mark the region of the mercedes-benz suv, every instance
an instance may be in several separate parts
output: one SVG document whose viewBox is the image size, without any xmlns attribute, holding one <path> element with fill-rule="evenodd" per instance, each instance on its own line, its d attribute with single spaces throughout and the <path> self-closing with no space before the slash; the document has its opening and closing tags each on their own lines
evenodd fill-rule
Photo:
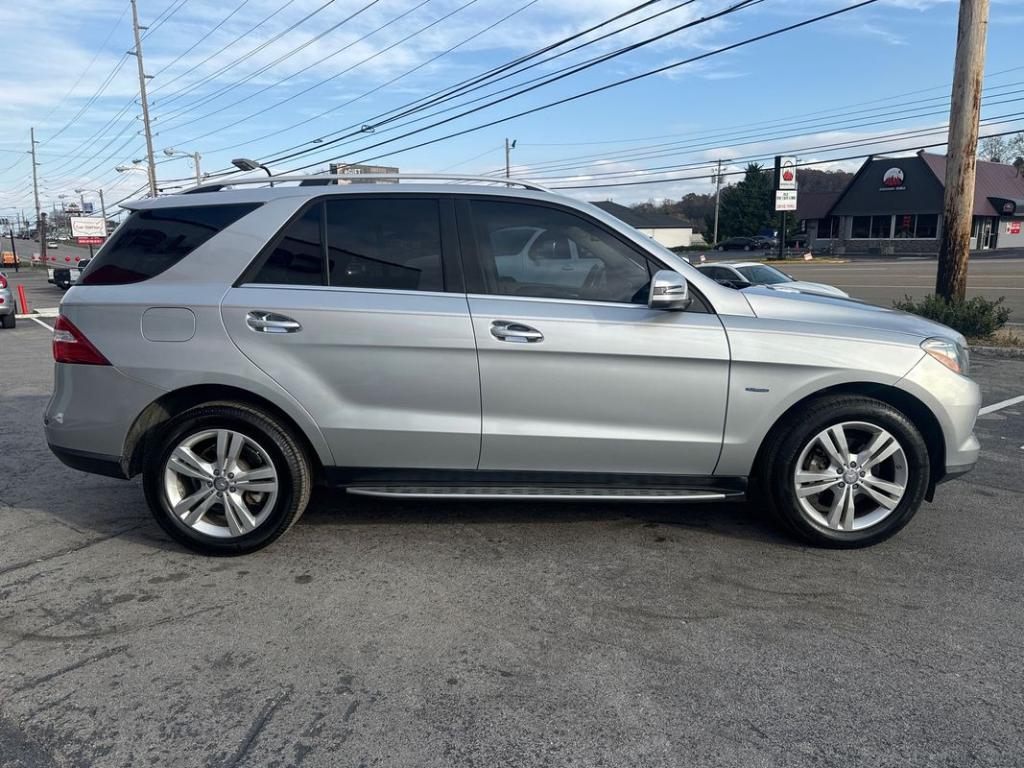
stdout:
<svg viewBox="0 0 1024 768">
<path fill-rule="evenodd" d="M 377 497 L 672 502 L 750 498 L 812 544 L 857 547 L 886 539 L 907 523 L 940 481 L 971 469 L 980 449 L 972 431 L 980 403 L 963 336 L 924 319 L 842 298 L 723 286 L 597 207 L 530 184 L 432 183 L 301 185 L 280 177 L 274 187 L 214 186 L 130 204 L 131 213 L 64 297 L 53 340 L 56 387 L 44 417 L 50 449 L 70 467 L 122 478 L 142 475 L 145 495 L 158 523 L 176 540 L 206 554 L 238 554 L 263 547 L 285 532 L 303 512 L 316 482 Z"/>
</svg>

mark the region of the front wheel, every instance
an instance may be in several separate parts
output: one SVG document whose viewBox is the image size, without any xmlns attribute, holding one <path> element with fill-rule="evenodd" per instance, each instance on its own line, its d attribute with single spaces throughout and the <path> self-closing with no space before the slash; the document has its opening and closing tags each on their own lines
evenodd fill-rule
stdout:
<svg viewBox="0 0 1024 768">
<path fill-rule="evenodd" d="M 761 461 L 759 483 L 769 507 L 788 528 L 815 545 L 837 548 L 865 547 L 887 539 L 909 522 L 921 504 L 929 482 L 929 459 L 926 445 L 918 429 L 903 413 L 886 403 L 874 399 L 850 396 L 834 396 L 814 401 L 787 420 L 774 433 Z"/>
<path fill-rule="evenodd" d="M 308 503 L 311 487 L 311 472 L 308 460 L 293 433 L 275 417 L 242 403 L 214 403 L 193 407 L 170 421 L 147 451 L 144 469 L 144 483 L 147 500 L 157 522 L 170 536 L 192 550 L 208 555 L 234 555 L 248 553 L 269 545 L 296 521 Z"/>
</svg>

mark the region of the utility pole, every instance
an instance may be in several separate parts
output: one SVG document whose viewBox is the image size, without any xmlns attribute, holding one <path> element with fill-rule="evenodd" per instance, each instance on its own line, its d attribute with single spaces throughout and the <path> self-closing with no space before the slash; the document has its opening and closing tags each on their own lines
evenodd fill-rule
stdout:
<svg viewBox="0 0 1024 768">
<path fill-rule="evenodd" d="M 961 301 L 965 299 L 975 187 L 976 160 L 983 74 L 988 22 L 989 0 L 960 0 L 959 17 L 947 147 L 943 214 L 935 292 L 947 300 Z"/>
<path fill-rule="evenodd" d="M 505 177 L 510 178 L 510 155 L 511 149 L 515 148 L 517 142 L 514 138 L 511 142 L 508 138 L 505 138 Z"/>
<path fill-rule="evenodd" d="M 107 235 L 107 216 L 105 207 L 104 196 L 102 188 L 97 190 L 99 196 L 101 208 L 101 214 L 103 219 L 104 225 L 104 237 L 108 236 Z"/>
<path fill-rule="evenodd" d="M 201 155 L 198 151 L 193 153 L 193 156 L 195 171 L 196 186 L 201 186 L 202 182 L 201 177 Z"/>
<path fill-rule="evenodd" d="M 718 242 L 720 199 L 722 176 L 722 159 L 717 160 L 717 168 L 714 179 L 716 185 L 714 227 L 713 238 L 711 246 Z"/>
<path fill-rule="evenodd" d="M 140 32 L 143 28 L 139 26 L 138 14 L 136 0 L 131 0 L 135 49 L 127 53 L 135 56 L 137 60 L 141 103 L 145 137 L 147 146 L 147 154 L 149 185 L 150 197 L 157 197 L 156 173 L 146 85 L 147 77 L 144 71 L 144 63 Z"/>
<path fill-rule="evenodd" d="M 38 189 L 37 165 L 35 149 L 37 141 L 34 138 L 34 127 L 30 127 L 30 139 L 33 182 L 33 189 L 36 218 L 37 233 L 38 233 L 39 221 L 41 210 Z"/>
</svg>

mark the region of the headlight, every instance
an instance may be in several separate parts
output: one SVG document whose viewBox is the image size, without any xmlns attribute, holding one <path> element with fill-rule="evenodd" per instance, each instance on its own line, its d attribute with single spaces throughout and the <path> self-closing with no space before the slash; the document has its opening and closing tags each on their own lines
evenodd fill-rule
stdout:
<svg viewBox="0 0 1024 768">
<path fill-rule="evenodd" d="M 965 376 L 969 375 L 969 354 L 967 349 L 953 340 L 942 338 L 930 338 L 921 343 L 921 347 L 929 355 L 954 372 Z"/>
</svg>

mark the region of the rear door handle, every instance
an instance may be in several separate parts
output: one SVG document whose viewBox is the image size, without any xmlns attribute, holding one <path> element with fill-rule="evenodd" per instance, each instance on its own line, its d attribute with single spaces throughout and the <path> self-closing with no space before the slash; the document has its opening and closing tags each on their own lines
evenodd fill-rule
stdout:
<svg viewBox="0 0 1024 768">
<path fill-rule="evenodd" d="M 266 333 L 292 333 L 300 331 L 302 327 L 300 323 L 291 318 L 273 312 L 258 310 L 248 311 L 245 322 L 252 331 Z"/>
<path fill-rule="evenodd" d="M 542 341 L 545 338 L 541 332 L 527 325 L 512 321 L 493 321 L 490 330 L 492 335 L 499 340 L 516 343 L 534 343 Z"/>
</svg>

